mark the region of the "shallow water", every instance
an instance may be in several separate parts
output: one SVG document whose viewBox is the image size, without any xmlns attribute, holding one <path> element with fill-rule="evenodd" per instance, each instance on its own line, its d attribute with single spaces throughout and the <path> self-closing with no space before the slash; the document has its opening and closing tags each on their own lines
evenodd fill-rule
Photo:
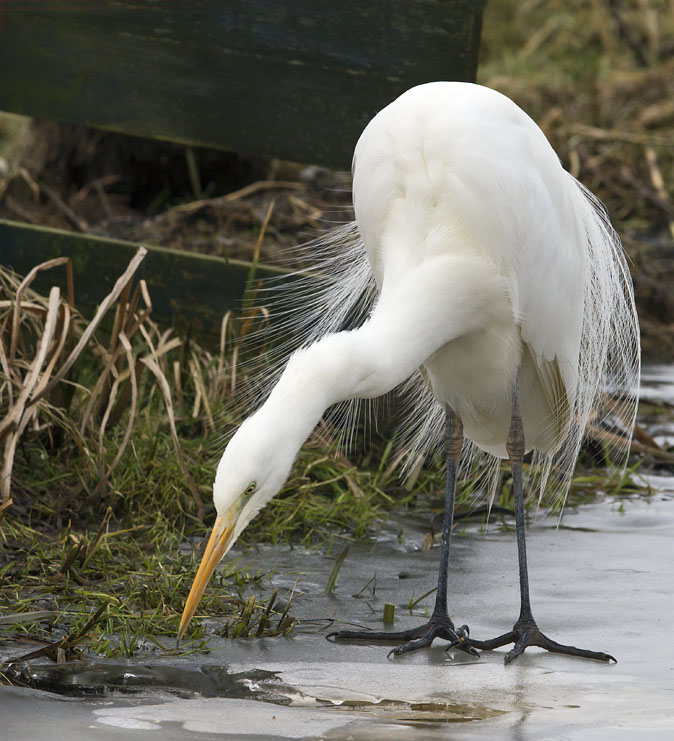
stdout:
<svg viewBox="0 0 674 741">
<path fill-rule="evenodd" d="M 299 579 L 301 594 L 293 605 L 293 614 L 304 622 L 292 638 L 221 640 L 211 653 L 130 661 L 35 664 L 23 669 L 44 687 L 70 684 L 91 694 L 80 700 L 32 690 L 0 687 L 1 736 L 20 739 L 49 734 L 50 738 L 193 738 L 410 739 L 598 739 L 671 739 L 674 729 L 674 477 L 652 476 L 654 496 L 605 499 L 566 511 L 559 528 L 556 518 L 530 524 L 528 539 L 532 605 L 539 625 L 552 639 L 614 654 L 620 663 L 608 665 L 530 649 L 512 665 L 503 666 L 504 650 L 482 653 L 480 659 L 445 652 L 442 640 L 427 651 L 387 660 L 387 646 L 333 644 L 323 638 L 335 619 L 381 629 L 383 603 L 396 604 L 395 630 L 420 624 L 433 596 L 420 601 L 411 616 L 407 604 L 434 587 L 439 549 L 421 550 L 429 517 L 392 521 L 375 544 L 352 544 L 331 595 L 323 591 L 334 561 L 323 553 L 285 546 L 263 546 L 245 553 L 241 561 L 252 570 L 273 571 L 272 582 L 283 593 Z M 450 570 L 450 611 L 457 624 L 468 623 L 475 638 L 490 637 L 509 630 L 519 610 L 515 534 L 495 525 L 486 532 L 470 524 L 454 539 Z M 646 378 L 655 400 L 663 400 L 674 391 L 670 372 Z M 376 573 L 376 589 L 364 587 Z"/>
</svg>

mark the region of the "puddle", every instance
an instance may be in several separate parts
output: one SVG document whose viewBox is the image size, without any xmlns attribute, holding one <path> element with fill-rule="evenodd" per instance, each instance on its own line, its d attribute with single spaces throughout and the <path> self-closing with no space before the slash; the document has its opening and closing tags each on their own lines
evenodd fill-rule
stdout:
<svg viewBox="0 0 674 741">
<path fill-rule="evenodd" d="M 300 579 L 293 613 L 302 623 L 291 638 L 227 640 L 214 638 L 212 652 L 181 657 L 154 657 L 136 661 L 85 661 L 59 665 L 40 663 L 16 667 L 25 681 L 40 689 L 84 690 L 88 697 L 79 700 L 32 690 L 0 686 L 0 713 L 7 738 L 26 739 L 43 735 L 48 723 L 50 740 L 129 736 L 136 738 L 359 739 L 494 739 L 623 738 L 670 739 L 674 728 L 674 477 L 651 475 L 645 478 L 659 491 L 651 497 L 624 497 L 600 500 L 566 511 L 559 528 L 555 518 L 531 524 L 528 540 L 532 605 L 541 629 L 555 639 L 616 655 L 617 666 L 580 660 L 530 649 L 511 666 L 503 666 L 503 651 L 483 652 L 479 659 L 446 652 L 441 641 L 428 650 L 390 660 L 385 646 L 330 643 L 324 637 L 339 621 L 381 630 L 384 603 L 396 605 L 396 631 L 422 623 L 432 605 L 432 595 L 421 600 L 410 614 L 409 604 L 434 587 L 439 549 L 422 550 L 431 515 L 393 519 L 374 544 L 352 544 L 332 594 L 323 591 L 336 557 L 296 547 L 260 546 L 241 555 L 241 566 L 252 571 L 273 569 L 269 589 L 289 590 Z M 483 533 L 477 524 L 467 524 L 454 539 L 450 569 L 450 610 L 457 624 L 468 623 L 475 638 L 492 637 L 510 628 L 519 611 L 515 535 L 496 526 Z M 654 373 L 646 379 L 663 399 L 674 373 Z M 207 623 L 214 632 L 219 624 L 214 618 Z"/>
<path fill-rule="evenodd" d="M 187 697 L 194 695 L 206 697 L 254 698 L 283 702 L 284 698 L 271 692 L 262 695 L 257 691 L 260 681 L 272 682 L 278 678 L 274 671 L 254 670 L 230 672 L 226 666 L 210 665 L 191 668 L 179 667 L 168 664 L 153 664 L 136 661 L 117 662 L 98 660 L 94 661 L 76 661 L 60 664 L 45 664 L 27 663 L 11 665 L 7 675 L 14 683 L 28 685 L 36 689 L 74 697 L 145 693 L 157 690 Z"/>
<path fill-rule="evenodd" d="M 674 407 L 674 367 L 663 365 L 659 366 L 652 366 L 645 369 L 642 376 L 641 399 L 654 405 L 663 405 L 670 412 L 659 415 L 657 419 L 652 422 L 649 431 L 656 443 L 664 448 L 674 447 L 674 415 L 672 411 Z"/>
</svg>

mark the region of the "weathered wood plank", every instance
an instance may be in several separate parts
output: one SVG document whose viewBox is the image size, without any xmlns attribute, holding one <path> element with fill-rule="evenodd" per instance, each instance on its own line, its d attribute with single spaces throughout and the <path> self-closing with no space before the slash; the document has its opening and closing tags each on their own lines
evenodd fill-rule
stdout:
<svg viewBox="0 0 674 741">
<path fill-rule="evenodd" d="M 358 135 L 371 116 L 409 86 L 438 79 L 474 80 L 484 0 L 199 0 L 176 4 L 175 0 L 6 0 L 0 3 L 0 110 L 105 128 L 143 136 L 348 168 Z"/>
<path fill-rule="evenodd" d="M 138 277 L 147 281 L 153 305 L 153 319 L 163 324 L 187 327 L 198 336 L 211 340 L 218 340 L 222 316 L 229 309 L 239 309 L 251 263 L 145 245 L 149 252 L 138 272 Z M 0 263 L 24 275 L 38 263 L 60 256 L 69 256 L 73 261 L 76 306 L 87 314 L 107 295 L 137 249 L 138 244 L 41 227 L 36 227 L 0 219 Z M 40 274 L 32 286 L 43 291 L 56 284 L 65 289 L 65 270 L 54 269 Z M 285 273 L 277 268 L 258 265 L 255 277 L 267 277 Z"/>
</svg>

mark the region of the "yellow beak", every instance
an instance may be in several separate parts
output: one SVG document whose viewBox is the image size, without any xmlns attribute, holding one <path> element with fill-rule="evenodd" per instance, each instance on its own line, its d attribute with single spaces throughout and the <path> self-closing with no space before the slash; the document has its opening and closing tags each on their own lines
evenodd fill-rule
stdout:
<svg viewBox="0 0 674 741">
<path fill-rule="evenodd" d="M 179 628 L 178 638 L 181 639 L 197 609 L 200 600 L 215 570 L 230 546 L 236 520 L 232 518 L 231 513 L 226 517 L 218 515 L 210 536 L 201 562 L 183 610 Z"/>
</svg>

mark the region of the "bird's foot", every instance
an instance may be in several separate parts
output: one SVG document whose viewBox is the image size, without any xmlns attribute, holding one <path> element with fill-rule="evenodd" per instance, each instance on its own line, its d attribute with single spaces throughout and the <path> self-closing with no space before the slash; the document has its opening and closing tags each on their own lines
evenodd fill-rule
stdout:
<svg viewBox="0 0 674 741">
<path fill-rule="evenodd" d="M 485 650 L 491 650 L 514 642 L 513 648 L 507 652 L 504 658 L 504 663 L 510 663 L 524 652 L 528 646 L 536 646 L 551 652 L 608 662 L 618 662 L 613 656 L 603 652 L 593 651 L 557 643 L 542 633 L 533 619 L 517 620 L 511 631 L 493 639 L 483 641 L 466 638 L 467 646 Z M 467 649 L 458 643 L 455 648 Z"/>
<path fill-rule="evenodd" d="M 442 638 L 451 642 L 449 648 L 454 647 L 474 656 L 480 656 L 469 640 L 469 630 L 467 625 L 455 628 L 449 616 L 432 616 L 428 622 L 416 628 L 403 631 L 336 631 L 329 634 L 325 638 L 343 641 L 393 642 L 401 644 L 391 650 L 387 656 L 397 656 L 430 646 L 435 638 Z"/>
</svg>

